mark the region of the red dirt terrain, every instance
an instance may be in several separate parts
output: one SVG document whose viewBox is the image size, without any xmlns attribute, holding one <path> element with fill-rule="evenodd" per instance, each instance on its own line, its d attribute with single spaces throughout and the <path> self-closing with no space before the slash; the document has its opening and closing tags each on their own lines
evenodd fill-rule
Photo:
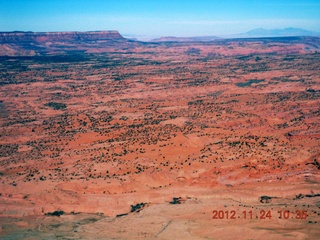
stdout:
<svg viewBox="0 0 320 240">
<path fill-rule="evenodd" d="M 219 39 L 208 42 L 135 42 L 124 39 L 116 32 L 71 33 L 0 33 L 0 238 L 9 239 L 273 239 L 320 239 L 320 175 L 320 112 L 319 37 L 300 37 L 249 39 Z"/>
</svg>

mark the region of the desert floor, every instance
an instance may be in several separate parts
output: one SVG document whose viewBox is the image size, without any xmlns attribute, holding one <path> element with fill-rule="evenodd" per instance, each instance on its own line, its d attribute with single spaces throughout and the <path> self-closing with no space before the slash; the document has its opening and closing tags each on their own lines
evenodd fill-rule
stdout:
<svg viewBox="0 0 320 240">
<path fill-rule="evenodd" d="M 9 239 L 294 239 L 320 239 L 320 175 L 320 81 L 319 70 L 320 54 L 315 51 L 320 47 L 299 42 L 232 41 L 207 43 L 144 43 L 129 49 L 99 49 L 55 56 L 1 57 L 0 66 L 1 77 L 0 96 L 0 238 Z"/>
</svg>

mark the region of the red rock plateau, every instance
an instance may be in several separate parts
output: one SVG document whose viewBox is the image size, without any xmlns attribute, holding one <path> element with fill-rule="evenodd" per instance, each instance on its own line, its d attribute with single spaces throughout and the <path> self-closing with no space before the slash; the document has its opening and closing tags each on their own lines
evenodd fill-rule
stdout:
<svg viewBox="0 0 320 240">
<path fill-rule="evenodd" d="M 88 33 L 2 33 L 0 37 L 0 111 L 0 238 L 7 239 L 311 239 L 320 239 L 320 125 L 319 37 L 301 37 L 250 39 L 220 39 L 209 42 L 177 42 L 145 43 L 126 40 L 116 32 L 95 32 Z"/>
</svg>

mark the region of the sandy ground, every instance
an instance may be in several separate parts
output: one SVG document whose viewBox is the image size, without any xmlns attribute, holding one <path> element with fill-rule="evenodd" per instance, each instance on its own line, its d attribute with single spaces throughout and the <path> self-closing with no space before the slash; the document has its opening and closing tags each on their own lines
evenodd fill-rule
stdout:
<svg viewBox="0 0 320 240">
<path fill-rule="evenodd" d="M 56 59 L 48 57 L 36 58 L 8 58 L 1 61 L 0 70 L 4 73 L 0 90 L 0 237 L 4 239 L 314 239 L 320 238 L 320 197 L 319 187 L 320 139 L 319 114 L 320 98 L 319 54 L 314 51 L 317 45 L 309 46 L 305 43 L 261 42 L 251 42 L 155 44 L 144 44 L 133 49 L 117 51 L 113 48 L 95 49 L 96 54 L 85 54 L 80 58 Z M 188 54 L 189 47 L 198 48 L 200 53 L 196 55 Z"/>
</svg>

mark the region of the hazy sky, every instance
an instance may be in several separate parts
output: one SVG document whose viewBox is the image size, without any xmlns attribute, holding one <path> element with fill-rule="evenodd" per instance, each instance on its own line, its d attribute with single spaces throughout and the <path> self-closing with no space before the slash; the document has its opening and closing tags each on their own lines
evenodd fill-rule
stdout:
<svg viewBox="0 0 320 240">
<path fill-rule="evenodd" d="M 269 29 L 274 28 L 297 27 L 320 32 L 320 0 L 184 0 L 180 1 L 176 0 L 0 0 L 0 31 L 81 31 L 104 30 L 117 30 L 124 35 L 130 34 L 160 36 L 189 36 L 220 35 L 245 32 L 252 29 L 261 27 Z"/>
</svg>

